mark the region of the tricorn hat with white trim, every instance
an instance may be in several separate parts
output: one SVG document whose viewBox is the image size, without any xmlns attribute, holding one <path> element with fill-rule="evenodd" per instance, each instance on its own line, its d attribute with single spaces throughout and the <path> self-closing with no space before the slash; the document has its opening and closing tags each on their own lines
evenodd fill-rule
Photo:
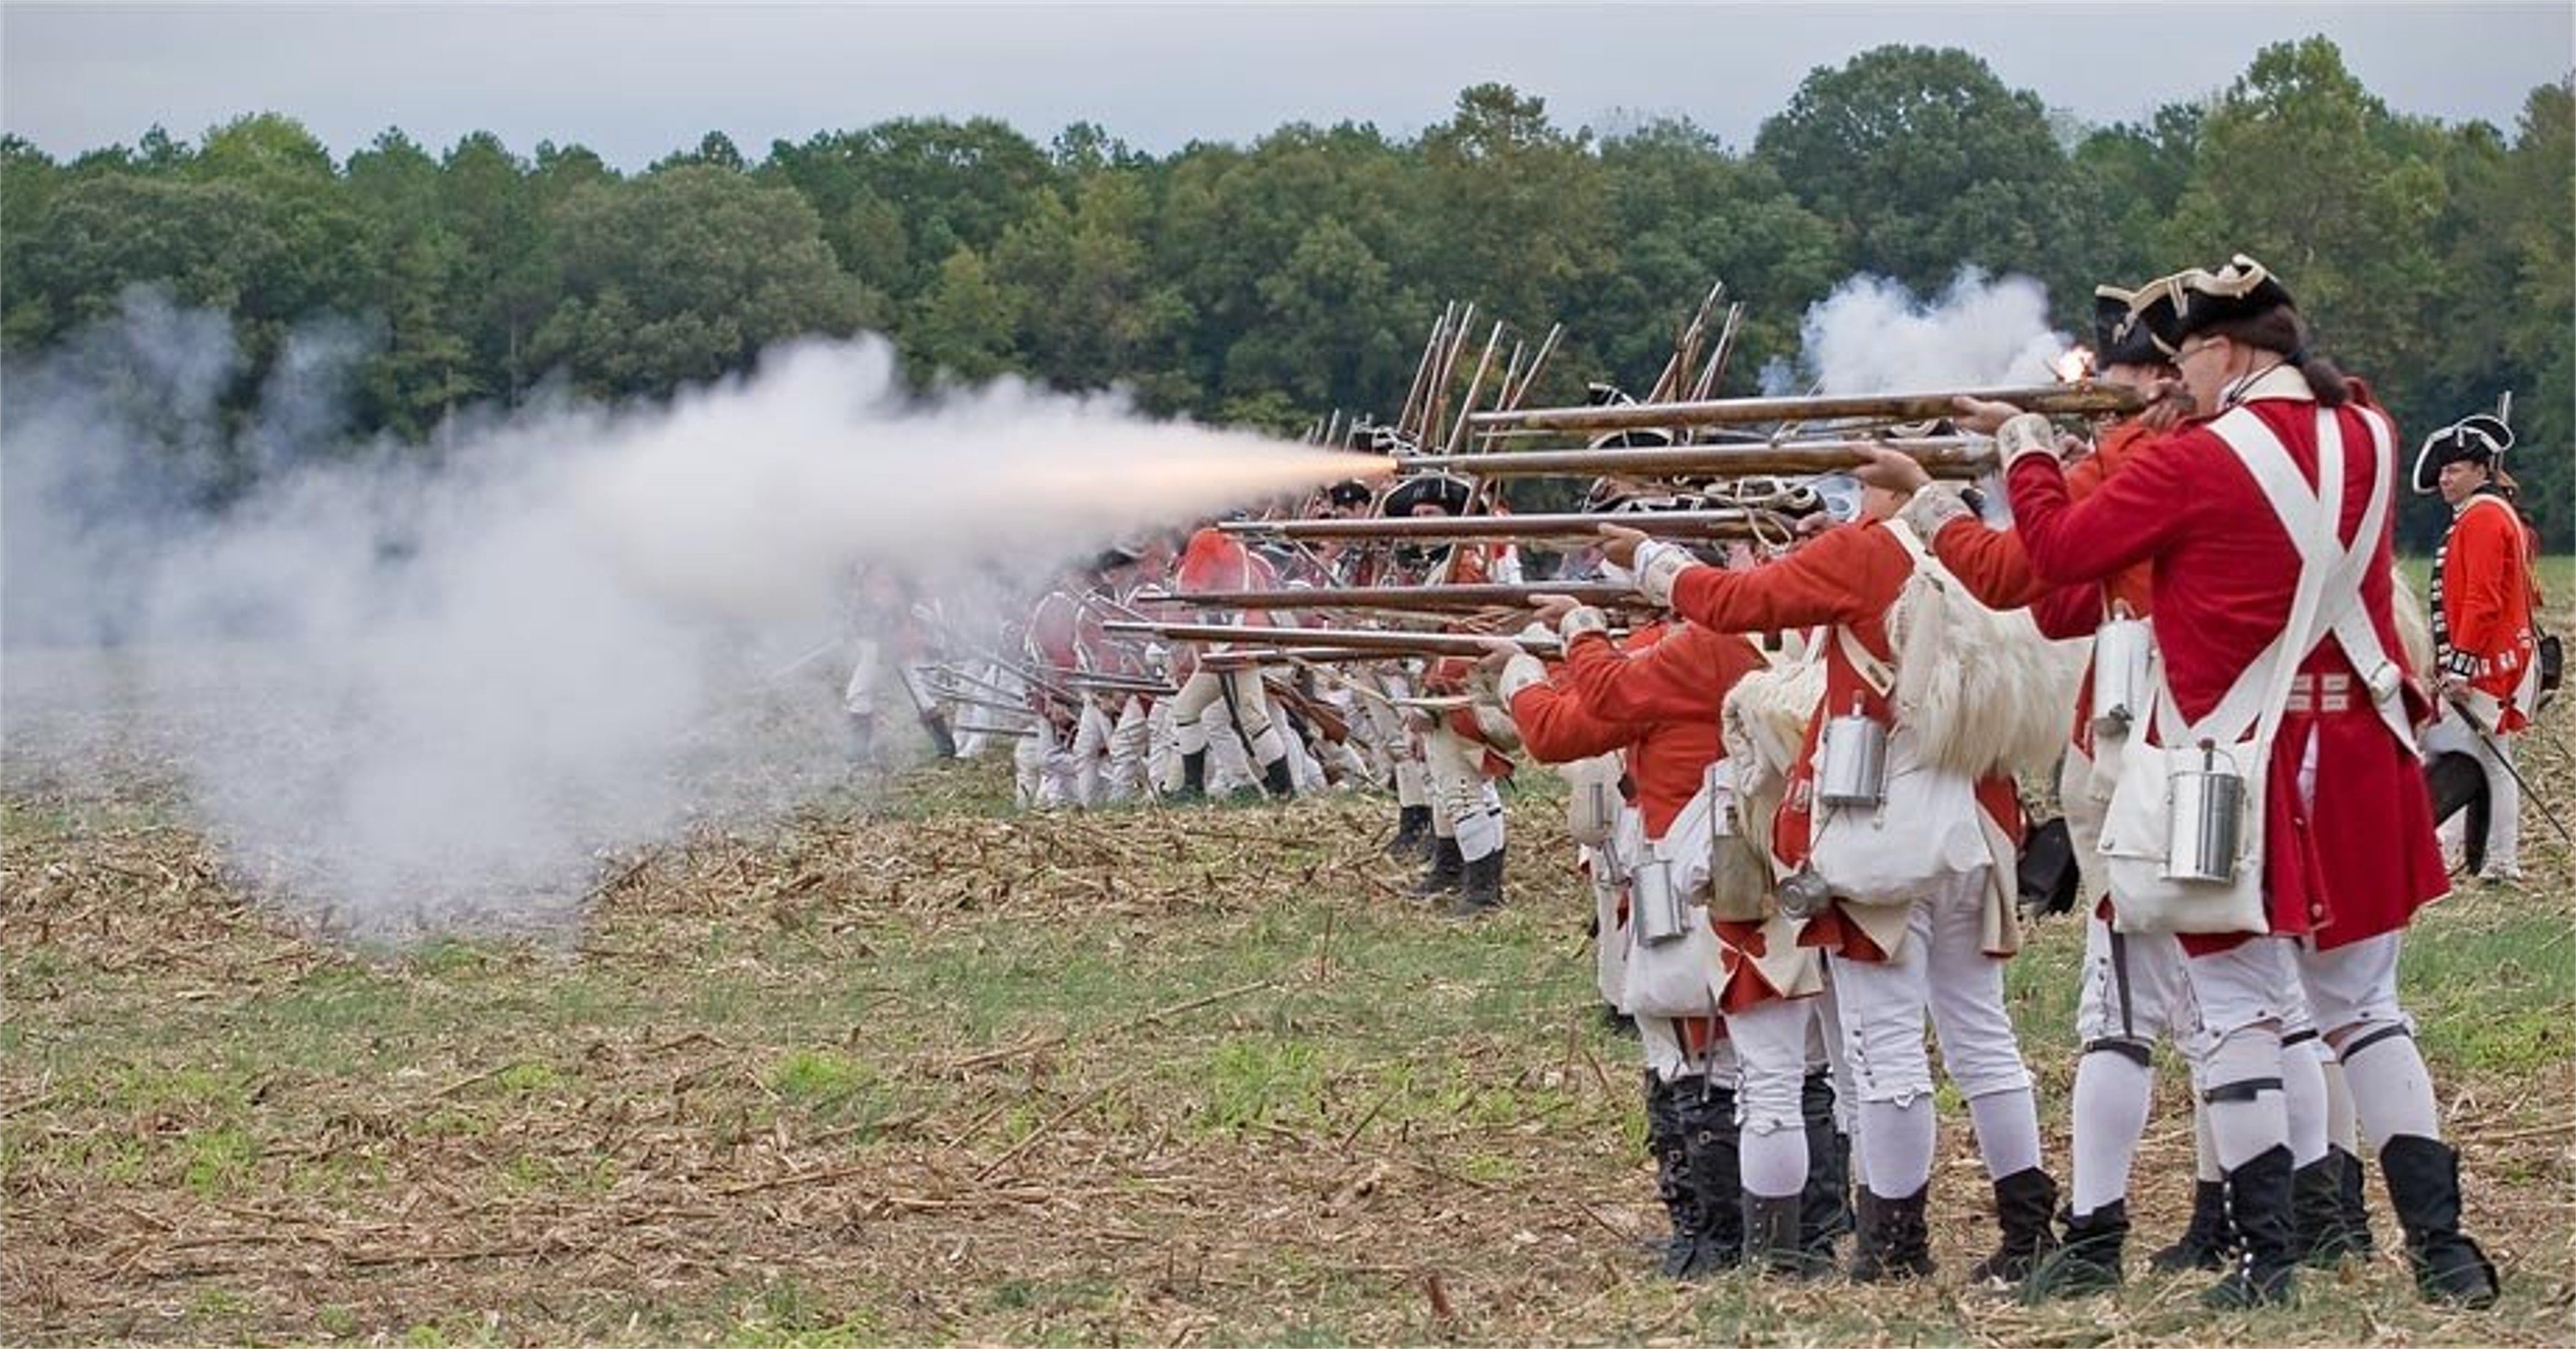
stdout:
<svg viewBox="0 0 2576 1349">
<path fill-rule="evenodd" d="M 1405 478 L 1387 493 L 1381 504 L 1381 515 L 1399 519 L 1415 515 L 1417 507 L 1429 505 L 1448 515 L 1456 516 L 1465 514 L 1473 493 L 1473 486 L 1463 478 L 1442 473 L 1424 473 Z"/>
<path fill-rule="evenodd" d="M 2171 326 L 2172 312 L 2170 296 L 2163 291 L 2135 292 L 2113 286 L 2097 286 L 2094 331 L 2096 369 L 2119 365 L 2162 365 L 2170 362 L 2172 348 L 2160 340 L 2157 329 Z"/>
<path fill-rule="evenodd" d="M 2491 414 L 2475 414 L 2431 434 L 2422 444 L 2412 470 L 2412 489 L 2421 495 L 2437 492 L 2440 470 L 2451 462 L 2473 462 L 2493 469 L 2503 453 L 2513 445 L 2513 436 L 2507 424 Z"/>
<path fill-rule="evenodd" d="M 2276 308 L 2296 305 L 2291 293 L 2261 263 L 2240 253 L 2218 270 L 2195 268 L 2154 281 L 2141 288 L 2133 305 L 2149 325 L 2157 341 L 2169 350 L 2177 349 L 2186 338 L 2217 323 L 2255 316 Z M 2169 307 L 2169 315 L 2159 317 L 2151 309 L 2160 300 Z"/>
</svg>

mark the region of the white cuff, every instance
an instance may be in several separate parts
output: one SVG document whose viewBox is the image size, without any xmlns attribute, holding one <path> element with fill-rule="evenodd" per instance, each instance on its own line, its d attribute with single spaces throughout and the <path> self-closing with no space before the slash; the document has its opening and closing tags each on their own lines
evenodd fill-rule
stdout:
<svg viewBox="0 0 2576 1349">
<path fill-rule="evenodd" d="M 1912 495 L 1899 513 L 1899 518 L 1929 547 L 1943 528 L 1954 520 L 1973 516 L 1965 502 L 1954 493 L 1936 484 L 1928 484 Z"/>
<path fill-rule="evenodd" d="M 2053 426 L 2044 414 L 2025 412 L 2014 416 L 2003 423 L 1996 434 L 1999 451 L 2007 471 L 2024 455 L 2035 453 L 2047 454 L 2053 460 L 2057 455 L 2056 437 Z"/>
<path fill-rule="evenodd" d="M 1639 545 L 1634 561 L 1635 585 L 1639 592 L 1660 608 L 1671 609 L 1675 581 L 1682 572 L 1699 564 L 1683 547 L 1649 539 Z"/>
<path fill-rule="evenodd" d="M 1524 690 L 1547 683 L 1544 664 L 1536 657 L 1526 653 L 1514 656 L 1507 662 L 1498 680 L 1498 688 L 1501 701 L 1507 706 Z"/>
<path fill-rule="evenodd" d="M 1587 633 L 1607 633 L 1609 625 L 1605 614 L 1599 609 L 1589 606 L 1577 606 L 1566 613 L 1559 622 L 1558 635 L 1564 644 L 1569 645 L 1578 637 Z"/>
</svg>

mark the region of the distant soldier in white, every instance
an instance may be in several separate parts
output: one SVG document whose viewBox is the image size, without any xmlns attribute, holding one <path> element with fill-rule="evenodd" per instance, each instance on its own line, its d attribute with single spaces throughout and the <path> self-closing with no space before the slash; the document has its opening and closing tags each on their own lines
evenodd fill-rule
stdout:
<svg viewBox="0 0 2576 1349">
<path fill-rule="evenodd" d="M 1072 747 L 1079 774 L 1079 798 L 1085 806 L 1121 804 L 1140 799 L 1146 790 L 1151 740 L 1152 699 L 1142 694 L 1112 690 L 1090 693 Z M 1133 646 L 1110 640 L 1101 626 L 1102 619 L 1131 613 L 1130 602 L 1141 585 L 1139 548 L 1122 545 L 1103 550 L 1093 563 L 1094 583 L 1081 604 L 1080 645 L 1085 671 L 1138 680 L 1152 677 Z"/>
<path fill-rule="evenodd" d="M 1090 587 L 1090 574 L 1077 567 L 1066 573 L 1063 584 L 1039 600 L 1024 631 L 1023 660 L 1033 676 L 1025 681 L 1034 734 L 1020 738 L 1014 749 L 1017 795 L 1021 808 L 1049 809 L 1083 805 L 1081 764 L 1072 748 L 1085 714 L 1097 715 L 1097 709 L 1075 694 L 1064 677 L 1083 670 L 1081 595 Z"/>
<path fill-rule="evenodd" d="M 1452 916 L 1471 917 L 1501 905 L 1505 859 L 1505 815 L 1495 782 L 1512 771 L 1507 753 L 1519 745 L 1491 682 L 1479 677 L 1473 660 L 1454 656 L 1430 663 L 1420 685 L 1425 697 L 1459 702 L 1413 715 L 1413 730 L 1421 741 L 1432 808 L 1433 855 L 1431 868 L 1417 885 L 1415 893 L 1427 899 L 1455 893 Z M 1457 516 L 1468 513 L 1474 489 L 1462 478 L 1438 474 L 1410 477 L 1388 492 L 1381 511 L 1391 518 Z M 1418 571 L 1425 584 L 1480 584 L 1498 580 L 1494 551 L 1464 542 L 1427 550 L 1397 550 L 1399 568 Z"/>
<path fill-rule="evenodd" d="M 1354 701 L 1353 731 L 1374 781 L 1392 786 L 1398 800 L 1398 829 L 1386 848 L 1388 857 L 1401 861 L 1429 859 L 1433 847 L 1431 803 L 1421 746 L 1392 700 L 1411 696 L 1412 681 L 1402 661 L 1343 666 L 1347 678 L 1364 684 L 1375 696 L 1357 695 Z M 1351 588 L 1388 584 L 1398 579 L 1384 550 L 1347 543 L 1324 544 L 1332 584 Z M 1376 511 L 1375 493 L 1367 482 L 1352 480 L 1334 485 L 1326 491 L 1325 518 L 1366 519 Z M 1401 444 L 1387 428 L 1371 428 L 1374 435 L 1367 448 L 1390 454 Z"/>
<path fill-rule="evenodd" d="M 2483 880 L 2493 883 L 2519 882 L 2520 789 L 2512 766 L 2513 746 L 2541 697 L 2530 533 L 2500 479 L 2502 458 L 2514 438 L 2502 419 L 2481 413 L 2436 432 L 2421 444 L 2411 482 L 2417 494 L 2438 493 L 2453 510 L 2453 520 L 2434 558 L 2430 597 L 2436 660 L 2437 720 L 2422 740 L 2427 755 L 2468 754 L 2484 774 L 2486 793 L 2485 834 L 2465 848 Z"/>
<path fill-rule="evenodd" d="M 1275 797 L 1291 797 L 1295 790 L 1286 747 L 1257 664 L 1219 644 L 1198 648 L 1195 664 L 1172 701 L 1173 726 L 1182 777 L 1174 794 L 1180 800 L 1204 799 L 1208 792 L 1209 712 L 1222 707 L 1225 720 L 1239 732 L 1257 767 L 1261 786 Z M 1271 585 L 1267 569 L 1259 565 L 1242 543 L 1211 524 L 1191 535 L 1176 568 L 1176 589 L 1183 591 L 1262 589 Z M 1241 615 L 1244 625 L 1268 626 L 1263 614 Z M 1204 621 L 1236 621 L 1232 611 L 1206 616 Z"/>
</svg>

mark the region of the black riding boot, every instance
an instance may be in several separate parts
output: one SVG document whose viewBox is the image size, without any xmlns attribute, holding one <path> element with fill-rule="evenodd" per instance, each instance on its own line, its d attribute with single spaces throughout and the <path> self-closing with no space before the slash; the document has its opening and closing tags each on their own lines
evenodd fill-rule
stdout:
<svg viewBox="0 0 2576 1349">
<path fill-rule="evenodd" d="M 1698 1244 L 1681 1277 L 1687 1278 L 1714 1273 L 1735 1266 L 1742 1257 L 1743 1235 L 1741 1201 L 1739 1138 L 1735 1121 L 1735 1098 L 1732 1089 L 1705 1085 L 1701 1091 L 1685 1094 L 1680 1105 L 1685 1132 L 1688 1184 L 1698 1205 Z"/>
<path fill-rule="evenodd" d="M 1993 1182 L 2001 1238 L 1997 1249 L 1970 1269 L 1971 1280 L 2017 1284 L 2027 1277 L 2056 1242 L 2052 1224 L 2059 1192 L 2053 1178 L 2040 1168 L 2032 1167 Z"/>
<path fill-rule="evenodd" d="M 1461 893 L 1449 912 L 1452 917 L 1474 917 L 1501 906 L 1503 902 L 1501 883 L 1505 862 L 1504 849 L 1498 847 L 1484 857 L 1463 861 Z"/>
<path fill-rule="evenodd" d="M 1276 799 L 1287 799 L 1295 796 L 1295 788 L 1288 759 L 1284 755 L 1265 764 L 1263 770 L 1263 786 L 1270 796 Z"/>
<path fill-rule="evenodd" d="M 1177 802 L 1195 802 L 1205 800 L 1207 753 L 1203 751 L 1182 754 L 1182 783 L 1172 799 Z"/>
<path fill-rule="evenodd" d="M 1864 1184 L 1856 1189 L 1856 1241 L 1850 1276 L 1855 1282 L 1872 1283 L 1931 1276 L 1936 1267 L 1929 1250 L 1925 1211 L 1928 1184 L 1909 1196 L 1893 1199 L 1879 1197 Z"/>
<path fill-rule="evenodd" d="M 2204 1305 L 2222 1310 L 2291 1302 L 2295 1294 L 2294 1274 L 2299 1258 L 2294 1242 L 2293 1201 L 2293 1168 L 2288 1147 L 2276 1145 L 2228 1173 L 2229 1210 L 2243 1247 L 2234 1267 L 2201 1297 Z"/>
<path fill-rule="evenodd" d="M 2303 1263 L 2313 1268 L 2332 1269 L 2348 1255 L 2366 1255 L 2366 1247 L 2357 1244 L 2345 1226 L 2343 1161 L 2349 1156 L 2331 1147 L 2327 1154 L 2293 1171 L 2293 1245 Z"/>
<path fill-rule="evenodd" d="M 1741 1217 L 1744 1241 L 1741 1263 L 1758 1273 L 1801 1280 L 1825 1277 L 1833 1271 L 1830 1250 L 1821 1255 L 1809 1252 L 1802 1240 L 1803 1194 L 1764 1198 L 1747 1191 L 1743 1194 Z"/>
<path fill-rule="evenodd" d="M 2491 1307 L 2498 1295 L 2498 1275 L 2482 1248 L 2460 1231 L 2461 1209 L 2457 1151 L 2438 1141 L 2417 1135 L 2397 1135 L 2382 1148 L 2380 1162 L 2404 1236 L 2406 1252 L 2421 1295 L 2426 1301 L 2458 1303 L 2473 1308 Z"/>
<path fill-rule="evenodd" d="M 1428 857 L 1432 826 L 1431 811 L 1428 805 L 1400 806 L 1397 832 L 1386 847 L 1386 856 L 1396 860 Z"/>
<path fill-rule="evenodd" d="M 1808 1147 L 1809 1163 L 1805 1185 L 1801 1192 L 1800 1244 L 1807 1253 L 1831 1260 L 1836 1238 L 1854 1229 L 1850 1195 L 1850 1138 L 1834 1126 L 1835 1096 L 1829 1069 L 1808 1072 L 1802 1085 L 1802 1115 Z"/>
<path fill-rule="evenodd" d="M 2159 1273 L 2174 1273 L 2189 1269 L 2217 1271 L 2227 1267 L 2238 1250 L 2239 1240 L 2228 1214 L 2225 1181 L 2196 1181 L 2192 1213 L 2186 1230 L 2174 1244 L 2150 1254 L 2150 1268 Z"/>
<path fill-rule="evenodd" d="M 2077 1297 L 2117 1288 L 2124 1280 L 2123 1253 L 2129 1226 L 2124 1200 L 2116 1200 L 2089 1215 L 2067 1215 L 2059 1246 L 2042 1259 L 2022 1286 L 2022 1301 L 2033 1304 L 2053 1298 Z"/>
<path fill-rule="evenodd" d="M 1464 860 L 1458 844 L 1454 838 L 1434 838 L 1430 866 L 1413 888 L 1414 895 L 1427 900 L 1459 890 L 1462 884 Z"/>
<path fill-rule="evenodd" d="M 1672 1082 L 1660 1081 L 1651 1069 L 1646 1074 L 1647 1145 L 1655 1163 L 1657 1196 L 1666 1209 L 1672 1233 L 1664 1247 L 1660 1271 L 1664 1277 L 1678 1279 L 1685 1275 L 1700 1243 L 1701 1208 L 1689 1185 L 1686 1130 L 1682 1110 L 1683 1100 L 1699 1095 L 1702 1079 L 1692 1076 Z"/>
<path fill-rule="evenodd" d="M 2347 1251 L 2354 1256 L 2367 1259 L 2377 1248 L 2371 1228 L 2365 1189 L 2365 1167 L 2358 1156 L 2337 1146 L 2330 1146 L 2328 1156 L 2336 1163 L 2338 1171 L 2338 1204 L 2341 1232 Z"/>
</svg>

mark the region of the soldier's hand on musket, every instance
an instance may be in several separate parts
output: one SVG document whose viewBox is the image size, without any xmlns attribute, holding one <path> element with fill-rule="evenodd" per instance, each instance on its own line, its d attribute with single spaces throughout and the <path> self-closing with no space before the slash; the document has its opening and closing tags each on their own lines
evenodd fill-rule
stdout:
<svg viewBox="0 0 2576 1349">
<path fill-rule="evenodd" d="M 2148 402 L 2139 416 L 2140 424 L 2159 433 L 2170 430 L 2196 414 L 2196 403 L 2188 389 L 2179 379 L 2158 380 L 2147 392 Z"/>
<path fill-rule="evenodd" d="M 1485 652 L 1476 660 L 1476 668 L 1485 674 L 1498 675 L 1514 656 L 1521 654 L 1522 648 L 1517 640 L 1497 637 L 1486 637 L 1480 643 Z"/>
<path fill-rule="evenodd" d="M 1993 436 L 2006 421 L 2022 412 L 2021 408 L 2009 403 L 1960 395 L 1952 399 L 1952 421 L 1959 429 L 1981 435 Z"/>
<path fill-rule="evenodd" d="M 1616 525 L 1602 524 L 1596 527 L 1603 538 L 1600 550 L 1607 561 L 1624 569 L 1632 569 L 1638 548 L 1650 537 L 1642 531 Z"/>
<path fill-rule="evenodd" d="M 1909 495 L 1929 483 L 1932 479 L 1920 462 L 1911 455 L 1882 446 L 1865 448 L 1861 452 L 1867 461 L 1853 469 L 1853 476 L 1866 485 Z"/>
<path fill-rule="evenodd" d="M 1567 613 L 1580 606 L 1581 602 L 1574 597 L 1555 594 L 1539 594 L 1531 597 L 1531 608 L 1535 612 L 1536 622 L 1552 630 L 1560 624 Z"/>
</svg>

